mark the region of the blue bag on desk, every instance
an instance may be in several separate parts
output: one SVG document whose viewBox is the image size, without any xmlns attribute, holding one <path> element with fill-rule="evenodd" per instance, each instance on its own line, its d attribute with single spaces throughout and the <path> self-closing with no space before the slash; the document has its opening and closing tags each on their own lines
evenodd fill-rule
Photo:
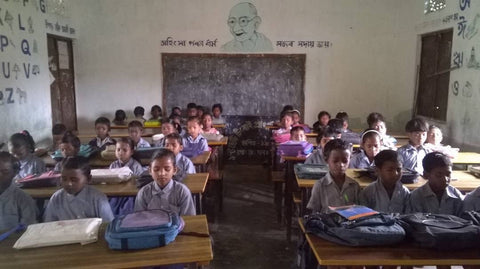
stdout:
<svg viewBox="0 0 480 269">
<path fill-rule="evenodd" d="M 109 248 L 120 250 L 128 250 L 152 248 L 164 246 L 175 240 L 179 232 L 183 230 L 184 222 L 182 218 L 176 213 L 158 209 L 158 210 L 140 211 L 117 217 L 109 224 L 105 233 L 105 238 L 108 244 Z"/>
<path fill-rule="evenodd" d="M 287 156 L 299 156 L 306 155 L 310 154 L 313 150 L 313 145 L 309 143 L 306 141 L 288 141 L 278 145 L 277 149 L 277 153 L 278 155 Z"/>
</svg>

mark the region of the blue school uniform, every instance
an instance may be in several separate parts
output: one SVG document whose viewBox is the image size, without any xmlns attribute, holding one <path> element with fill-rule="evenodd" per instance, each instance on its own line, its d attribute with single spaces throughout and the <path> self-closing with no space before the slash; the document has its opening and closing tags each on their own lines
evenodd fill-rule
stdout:
<svg viewBox="0 0 480 269">
<path fill-rule="evenodd" d="M 224 124 L 226 123 L 225 118 L 221 115 L 217 118 L 212 115 L 212 124 Z"/>
<path fill-rule="evenodd" d="M 463 209 L 463 196 L 459 190 L 452 186 L 448 185 L 445 190 L 442 196 L 440 202 L 435 193 L 431 190 L 430 186 L 427 182 L 421 187 L 411 192 L 407 211 L 411 213 L 420 212 L 426 213 L 443 214 L 457 215 L 458 216 L 462 213 Z"/>
<path fill-rule="evenodd" d="M 52 196 L 49 201 L 45 211 L 44 218 L 44 222 L 63 220 L 86 218 L 101 218 L 105 222 L 110 222 L 114 218 L 109 204 L 106 195 L 101 192 L 92 186 L 87 185 L 76 195 L 72 195 L 68 193 L 63 189 L 56 191 Z"/>
<path fill-rule="evenodd" d="M 189 135 L 188 134 L 182 138 L 184 147 L 182 151 L 182 154 L 190 158 L 198 155 L 205 151 L 209 151 L 207 140 L 200 134 L 198 135 L 196 139 L 194 139 Z"/>
<path fill-rule="evenodd" d="M 464 203 L 464 211 L 471 211 L 471 210 L 480 212 L 480 186 L 473 191 L 469 193 L 465 196 Z"/>
<path fill-rule="evenodd" d="M 183 182 L 183 181 L 187 175 L 188 174 L 195 174 L 196 170 L 194 165 L 190 159 L 182 154 L 183 153 L 179 153 L 175 156 L 176 158 L 176 165 L 178 169 L 176 174 L 173 177 L 174 180 L 181 182 Z"/>
<path fill-rule="evenodd" d="M 349 168 L 364 169 L 369 168 L 374 166 L 374 162 L 373 161 L 371 162 L 363 149 L 360 150 L 360 151 L 352 155 L 349 165 Z"/>
<path fill-rule="evenodd" d="M 163 189 L 154 181 L 146 185 L 138 192 L 135 203 L 135 211 L 160 209 L 169 210 L 177 213 L 180 215 L 195 215 L 196 212 L 191 193 L 189 189 L 183 184 L 174 180 L 171 180 Z"/>
<path fill-rule="evenodd" d="M 391 199 L 389 196 L 379 177 L 375 182 L 373 182 L 370 184 L 361 191 L 359 199 L 361 205 L 363 205 L 380 212 L 389 213 L 405 213 L 409 200 L 410 191 L 399 181 L 395 184 Z"/>
<path fill-rule="evenodd" d="M 115 168 L 129 167 L 132 171 L 134 176 L 135 175 L 137 177 L 141 176 L 141 175 L 145 170 L 140 163 L 136 160 L 132 158 L 130 158 L 130 159 L 127 163 L 123 163 L 119 160 L 117 160 L 111 163 L 109 167 L 110 169 Z"/>
<path fill-rule="evenodd" d="M 25 177 L 29 175 L 38 175 L 43 173 L 46 171 L 46 167 L 44 162 L 43 161 L 43 160 L 31 153 L 28 156 L 22 160 L 20 160 L 20 170 L 18 174 L 16 175 L 14 179 L 20 179 Z"/>
<path fill-rule="evenodd" d="M 404 168 L 408 168 L 409 169 L 414 170 L 421 175 L 423 174 L 423 167 L 422 162 L 425 157 L 430 151 L 425 148 L 426 147 L 420 146 L 416 148 L 409 143 L 409 144 L 405 145 L 398 149 L 398 155 L 399 155 L 402 162 Z"/>
<path fill-rule="evenodd" d="M 316 148 L 318 149 L 308 156 L 304 163 L 307 164 L 314 164 L 327 165 L 327 163 L 323 155 L 323 150 L 320 148 Z"/>
<path fill-rule="evenodd" d="M 359 134 L 352 131 L 348 129 L 345 129 L 341 134 L 341 140 L 345 141 L 346 143 L 355 144 L 360 144 L 361 142 L 361 138 Z"/>
<path fill-rule="evenodd" d="M 20 223 L 28 225 L 31 224 L 36 223 L 37 217 L 37 208 L 33 199 L 27 194 L 16 186 L 13 181 L 10 185 L 4 192 L 0 194 L 0 231 L 3 231 L 11 229 L 15 227 Z"/>
<path fill-rule="evenodd" d="M 148 148 L 152 146 L 147 142 L 147 141 L 142 138 L 140 138 L 139 142 L 136 144 L 135 149 L 142 148 Z"/>
<path fill-rule="evenodd" d="M 98 137 L 93 138 L 88 144 L 92 147 L 103 151 L 104 150 L 105 150 L 107 146 L 116 144 L 116 140 L 115 140 L 109 136 L 108 136 L 104 139 L 103 140 Z"/>
</svg>

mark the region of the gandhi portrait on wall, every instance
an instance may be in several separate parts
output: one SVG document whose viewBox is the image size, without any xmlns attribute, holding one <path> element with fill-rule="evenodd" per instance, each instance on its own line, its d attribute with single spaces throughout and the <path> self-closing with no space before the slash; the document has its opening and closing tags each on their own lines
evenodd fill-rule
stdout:
<svg viewBox="0 0 480 269">
<path fill-rule="evenodd" d="M 222 46 L 222 50 L 228 52 L 257 52 L 272 51 L 273 47 L 271 41 L 264 35 L 256 31 L 261 23 L 261 19 L 257 13 L 256 7 L 250 3 L 244 2 L 236 5 L 231 9 L 228 17 L 227 24 L 234 39 L 226 43 Z"/>
</svg>

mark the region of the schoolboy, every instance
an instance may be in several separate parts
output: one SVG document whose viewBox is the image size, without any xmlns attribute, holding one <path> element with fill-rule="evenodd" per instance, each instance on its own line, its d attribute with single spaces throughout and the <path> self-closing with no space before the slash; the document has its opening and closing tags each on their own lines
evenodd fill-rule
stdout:
<svg viewBox="0 0 480 269">
<path fill-rule="evenodd" d="M 320 111 L 316 118 L 318 119 L 313 125 L 313 131 L 318 133 L 319 131 L 327 126 L 331 116 L 327 111 Z"/>
<path fill-rule="evenodd" d="M 72 133 L 70 132 L 66 132 L 63 137 L 60 144 L 59 149 L 62 156 L 64 158 L 70 157 L 77 156 L 80 150 L 81 144 L 80 139 Z M 60 161 L 55 165 L 54 170 L 56 172 L 61 172 L 62 166 L 62 162 Z"/>
<path fill-rule="evenodd" d="M 426 139 L 427 133 L 429 127 L 427 122 L 420 118 L 415 118 L 409 121 L 408 121 L 405 127 L 405 130 L 409 139 L 409 143 L 405 145 L 398 149 L 398 152 L 402 160 L 402 164 L 404 168 L 406 168 L 417 171 L 421 175 L 423 172 L 422 160 L 429 151 L 423 145 Z"/>
<path fill-rule="evenodd" d="M 377 131 L 373 129 L 366 129 L 362 135 L 361 140 L 361 147 L 359 151 L 352 155 L 349 166 L 350 168 L 363 169 L 369 168 L 374 166 L 374 158 L 380 151 L 382 146 L 381 143 L 381 134 Z"/>
<path fill-rule="evenodd" d="M 315 183 L 312 190 L 312 195 L 306 207 L 314 212 L 321 212 L 325 213 L 329 211 L 329 206 L 344 206 L 358 203 L 358 198 L 360 187 L 358 183 L 352 179 L 346 176 L 346 172 L 349 162 L 351 153 L 349 144 L 340 139 L 335 139 L 330 141 L 325 145 L 324 152 L 324 156 L 329 168 L 329 173 L 324 177 L 316 182 Z"/>
<path fill-rule="evenodd" d="M 385 122 L 385 120 L 382 114 L 375 112 L 373 112 L 368 115 L 367 119 L 367 123 L 369 127 L 369 128 L 377 130 L 382 136 L 382 143 L 385 148 L 389 148 L 395 150 L 396 148 L 397 141 L 394 137 L 387 135 L 387 128 Z"/>
<path fill-rule="evenodd" d="M 95 127 L 96 137 L 92 139 L 89 143 L 89 145 L 100 150 L 105 150 L 106 147 L 110 145 L 115 145 L 116 141 L 112 138 L 109 136 L 110 126 L 110 120 L 104 117 L 100 117 L 95 120 Z"/>
<path fill-rule="evenodd" d="M 347 143 L 356 144 L 358 145 L 361 142 L 360 135 L 352 131 L 348 128 L 349 126 L 349 122 L 348 124 L 349 117 L 347 113 L 342 111 L 336 114 L 336 118 L 342 120 L 342 134 L 341 139 L 347 142 Z"/>
<path fill-rule="evenodd" d="M 113 218 L 113 214 L 107 199 L 106 195 L 101 192 L 94 187 L 87 184 L 91 179 L 91 171 L 87 159 L 77 156 L 66 158 L 63 162 L 61 184 L 62 188 L 53 194 L 49 201 L 45 211 L 44 218 L 44 222 L 52 221 L 65 220 L 83 218 L 91 218 L 96 217 L 101 218 L 105 222 L 110 222 Z"/>
<path fill-rule="evenodd" d="M 183 184 L 172 179 L 177 170 L 175 159 L 175 155 L 170 149 L 161 149 L 155 153 L 151 161 L 149 171 L 154 181 L 146 185 L 139 190 L 135 202 L 135 211 L 162 209 L 174 211 L 180 215 L 195 215 L 195 208 L 190 190 Z"/>
<path fill-rule="evenodd" d="M 58 124 L 53 125 L 52 130 L 52 134 L 53 144 L 51 149 L 52 151 L 56 151 L 58 149 L 62 139 L 64 135 L 67 131 L 67 129 L 65 125 L 61 123 L 56 123 Z"/>
<path fill-rule="evenodd" d="M 198 117 L 189 117 L 187 121 L 187 134 L 183 138 L 183 147 L 182 154 L 190 158 L 198 155 L 205 151 L 209 151 L 207 140 L 202 136 L 200 132 L 201 132 L 202 126 Z"/>
<path fill-rule="evenodd" d="M 135 120 L 139 121 L 143 124 L 146 120 L 144 117 L 145 111 L 145 109 L 141 106 L 135 106 L 133 113 L 134 111 Z"/>
<path fill-rule="evenodd" d="M 383 150 L 375 156 L 374 161 L 376 174 L 378 175 L 377 180 L 365 187 L 360 193 L 360 204 L 380 212 L 391 213 L 404 213 L 407 208 L 410 193 L 408 189 L 402 184 L 400 180 L 402 176 L 402 165 L 397 152 L 393 150 Z"/>
<path fill-rule="evenodd" d="M 187 117 L 196 117 L 197 115 L 197 105 L 194 103 L 188 103 L 187 106 Z"/>
<path fill-rule="evenodd" d="M 304 128 L 301 126 L 294 126 L 296 127 L 292 127 L 292 128 L 290 131 L 290 140 L 295 141 L 307 141 Z"/>
<path fill-rule="evenodd" d="M 410 196 L 409 205 L 409 212 L 419 212 L 439 214 L 447 214 L 459 216 L 462 212 L 463 208 L 463 196 L 459 190 L 449 184 L 451 178 L 452 164 L 449 157 L 439 152 L 431 152 L 426 155 L 422 162 L 424 170 L 423 177 L 428 181 L 421 187 L 413 191 Z"/>
<path fill-rule="evenodd" d="M 323 149 L 328 142 L 334 139 L 339 139 L 340 137 L 340 133 L 332 128 L 329 127 L 329 126 L 325 126 L 327 127 L 321 129 L 316 138 L 317 145 L 317 149 L 305 160 L 305 164 L 316 164 L 327 165 L 327 162 L 325 160 L 324 156 Z"/>
<path fill-rule="evenodd" d="M 183 149 L 183 141 L 181 136 L 177 133 L 169 133 L 165 138 L 165 148 L 171 150 L 175 155 L 175 159 L 177 168 L 177 172 L 174 174 L 173 179 L 182 183 L 187 174 L 192 174 L 196 173 L 195 167 L 191 160 L 182 154 L 181 152 Z"/>
<path fill-rule="evenodd" d="M 136 120 L 129 122 L 128 127 L 128 133 L 134 144 L 134 149 L 151 147 L 151 145 L 146 141 L 142 138 L 143 130 L 143 126 L 141 122 Z"/>
<path fill-rule="evenodd" d="M 20 169 L 20 162 L 8 152 L 2 151 L 0 153 L 0 231 L 5 231 L 14 228 L 20 223 L 28 225 L 31 224 L 36 223 L 37 215 L 37 208 L 33 199 L 22 190 L 17 187 L 13 181 L 13 179 Z"/>
</svg>

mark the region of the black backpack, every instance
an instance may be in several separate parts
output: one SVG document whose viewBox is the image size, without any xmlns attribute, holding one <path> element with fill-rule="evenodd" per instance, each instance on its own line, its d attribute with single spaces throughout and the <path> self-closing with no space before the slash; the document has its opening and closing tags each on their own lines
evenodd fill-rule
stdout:
<svg viewBox="0 0 480 269">
<path fill-rule="evenodd" d="M 480 227 L 475 225 L 470 221 L 452 215 L 423 213 L 416 213 L 399 216 L 403 227 L 407 233 L 407 238 L 422 247 L 443 250 L 448 250 L 472 248 L 480 246 Z"/>
</svg>

